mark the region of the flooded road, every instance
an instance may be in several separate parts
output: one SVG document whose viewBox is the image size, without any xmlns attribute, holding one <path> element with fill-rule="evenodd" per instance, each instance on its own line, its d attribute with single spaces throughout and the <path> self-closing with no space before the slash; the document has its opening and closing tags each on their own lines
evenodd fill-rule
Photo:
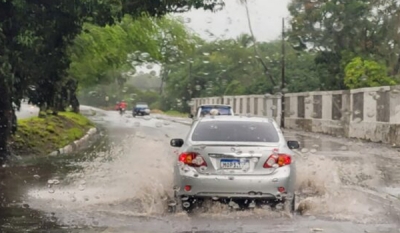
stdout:
<svg viewBox="0 0 400 233">
<path fill-rule="evenodd" d="M 399 202 L 395 190 L 398 181 L 396 168 L 400 163 L 397 150 L 382 145 L 291 131 L 285 131 L 287 139 L 295 138 L 301 141 L 302 147 L 297 156 L 298 183 L 297 214 L 293 216 L 280 211 L 272 211 L 268 208 L 242 211 L 232 211 L 228 206 L 215 203 L 208 203 L 207 208 L 188 215 L 184 213 L 169 214 L 165 203 L 172 192 L 172 165 L 175 161 L 169 142 L 171 138 L 184 137 L 190 127 L 180 122 L 188 122 L 185 118 L 180 120 L 157 116 L 132 118 L 119 116 L 118 112 L 107 112 L 96 110 L 96 114 L 92 118 L 102 129 L 103 138 L 87 150 L 71 156 L 24 159 L 0 170 L 0 232 L 21 232 L 31 229 L 32 232 L 287 232 L 399 232 Z"/>
<path fill-rule="evenodd" d="M 36 116 L 37 116 L 39 112 L 39 108 L 35 106 L 31 105 L 26 102 L 22 102 L 20 107 L 19 111 L 16 111 L 16 115 L 18 119 L 22 119 L 31 117 Z"/>
</svg>

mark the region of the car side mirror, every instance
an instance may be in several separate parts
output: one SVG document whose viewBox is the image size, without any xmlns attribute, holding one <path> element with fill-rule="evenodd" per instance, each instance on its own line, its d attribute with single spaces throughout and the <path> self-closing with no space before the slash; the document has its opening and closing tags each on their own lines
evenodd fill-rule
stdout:
<svg viewBox="0 0 400 233">
<path fill-rule="evenodd" d="M 298 141 L 287 141 L 287 144 L 290 149 L 299 149 L 300 147 L 300 145 Z"/>
<path fill-rule="evenodd" d="M 184 140 L 182 139 L 171 139 L 170 144 L 172 147 L 182 147 L 183 143 L 184 145 Z"/>
</svg>

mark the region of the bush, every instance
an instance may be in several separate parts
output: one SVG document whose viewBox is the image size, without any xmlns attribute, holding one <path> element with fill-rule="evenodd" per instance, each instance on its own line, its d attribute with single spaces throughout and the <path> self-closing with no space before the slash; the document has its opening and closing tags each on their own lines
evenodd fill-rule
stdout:
<svg viewBox="0 0 400 233">
<path fill-rule="evenodd" d="M 47 155 L 53 151 L 63 147 L 85 135 L 85 134 L 90 128 L 95 127 L 93 123 L 83 115 L 71 112 L 59 112 L 59 115 L 42 115 L 42 117 L 34 117 L 26 119 L 22 119 L 18 120 L 18 125 L 19 127 L 16 133 L 12 137 L 10 141 L 10 145 L 14 153 L 18 155 Z"/>
<path fill-rule="evenodd" d="M 383 86 L 388 85 L 396 85 L 396 81 L 390 77 L 387 76 L 387 70 L 385 65 L 377 63 L 377 62 L 369 60 L 364 60 L 360 57 L 356 57 L 347 64 L 345 68 L 345 75 L 344 82 L 347 87 L 352 89 L 356 88 L 369 87 Z"/>
</svg>

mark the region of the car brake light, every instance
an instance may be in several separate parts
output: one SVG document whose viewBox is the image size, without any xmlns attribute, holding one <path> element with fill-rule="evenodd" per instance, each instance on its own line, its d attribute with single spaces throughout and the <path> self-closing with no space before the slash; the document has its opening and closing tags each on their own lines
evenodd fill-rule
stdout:
<svg viewBox="0 0 400 233">
<path fill-rule="evenodd" d="M 208 166 L 207 165 L 207 164 L 203 158 L 198 154 L 193 152 L 184 152 L 179 155 L 179 161 L 189 166 L 196 167 Z"/>
<path fill-rule="evenodd" d="M 286 191 L 284 187 L 278 187 L 278 191 L 281 193 L 284 193 Z"/>
<path fill-rule="evenodd" d="M 272 154 L 266 161 L 263 166 L 265 168 L 271 168 L 276 164 L 280 167 L 291 164 L 291 156 L 286 154 Z"/>
</svg>

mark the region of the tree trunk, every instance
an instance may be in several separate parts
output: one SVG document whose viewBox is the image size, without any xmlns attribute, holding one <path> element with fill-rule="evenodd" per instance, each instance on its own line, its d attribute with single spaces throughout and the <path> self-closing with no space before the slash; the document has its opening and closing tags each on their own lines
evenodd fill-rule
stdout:
<svg viewBox="0 0 400 233">
<path fill-rule="evenodd" d="M 66 86 L 67 87 L 66 90 L 68 97 L 69 95 L 68 102 L 70 106 L 71 104 L 72 110 L 73 112 L 78 113 L 80 112 L 79 107 L 80 106 L 79 101 L 76 95 L 77 90 L 78 86 L 78 81 L 74 79 L 69 79 Z"/>
<path fill-rule="evenodd" d="M 71 104 L 73 112 L 78 113 L 80 112 L 79 106 L 80 106 L 78 99 L 77 99 L 76 95 L 73 95 L 71 99 Z"/>
<path fill-rule="evenodd" d="M 400 54 L 399 54 L 395 65 L 392 71 L 392 75 L 395 76 L 399 73 L 400 65 Z"/>
<path fill-rule="evenodd" d="M 2 96 L 1 95 L 0 102 L 0 164 L 4 163 L 5 160 L 9 154 L 8 144 L 8 140 L 12 130 L 13 114 L 12 105 L 10 99 L 11 101 L 11 94 L 8 87 L 5 82 L 5 78 L 3 77 L 2 76 L 0 83 L 0 92 Z"/>
</svg>

